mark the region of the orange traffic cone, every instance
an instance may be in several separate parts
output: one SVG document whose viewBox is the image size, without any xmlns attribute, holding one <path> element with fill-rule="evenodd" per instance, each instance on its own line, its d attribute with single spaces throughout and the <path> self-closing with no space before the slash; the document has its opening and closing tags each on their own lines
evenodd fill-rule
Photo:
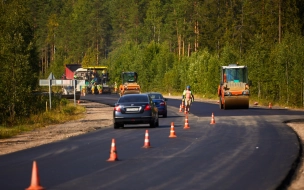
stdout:
<svg viewBox="0 0 304 190">
<path fill-rule="evenodd" d="M 190 129 L 190 127 L 188 121 L 188 116 L 186 116 L 185 121 L 184 129 Z"/>
<path fill-rule="evenodd" d="M 269 109 L 272 109 L 272 104 L 273 103 L 269 102 Z"/>
<path fill-rule="evenodd" d="M 182 105 L 180 105 L 179 113 L 180 112 L 182 112 Z"/>
<path fill-rule="evenodd" d="M 173 138 L 177 137 L 175 134 L 174 126 L 174 122 L 171 122 L 171 126 L 169 138 Z"/>
<path fill-rule="evenodd" d="M 150 148 L 151 146 L 150 147 L 149 137 L 148 130 L 146 130 L 145 135 L 144 145 L 143 148 Z"/>
<path fill-rule="evenodd" d="M 118 161 L 117 151 L 116 150 L 115 139 L 112 139 L 111 147 L 110 156 L 110 158 L 106 161 Z"/>
<path fill-rule="evenodd" d="M 215 124 L 214 114 L 212 113 L 211 123 L 209 124 Z"/>
<path fill-rule="evenodd" d="M 36 161 L 34 161 L 33 164 L 32 170 L 31 185 L 25 190 L 44 190 L 44 189 L 41 185 L 40 187 L 40 182 L 39 177 L 37 165 Z"/>
</svg>

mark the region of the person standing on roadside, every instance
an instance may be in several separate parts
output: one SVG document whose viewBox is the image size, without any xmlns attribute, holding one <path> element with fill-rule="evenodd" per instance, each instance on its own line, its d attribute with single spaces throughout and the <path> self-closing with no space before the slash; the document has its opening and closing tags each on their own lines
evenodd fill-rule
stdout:
<svg viewBox="0 0 304 190">
<path fill-rule="evenodd" d="M 183 112 L 188 113 L 190 110 L 191 103 L 194 101 L 194 96 L 191 90 L 189 84 L 186 88 L 186 90 L 184 90 L 182 97 L 182 99 L 184 103 L 185 107 L 185 111 Z"/>
<path fill-rule="evenodd" d="M 117 92 L 117 82 L 115 82 L 114 85 L 114 90 L 116 94 Z"/>
</svg>

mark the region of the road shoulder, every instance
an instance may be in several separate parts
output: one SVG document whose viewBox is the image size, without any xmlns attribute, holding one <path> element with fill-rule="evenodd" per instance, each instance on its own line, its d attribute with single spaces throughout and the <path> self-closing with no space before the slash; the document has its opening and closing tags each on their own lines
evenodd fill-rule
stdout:
<svg viewBox="0 0 304 190">
<path fill-rule="evenodd" d="M 79 135 L 111 126 L 113 122 L 112 117 L 112 112 L 113 108 L 107 105 L 102 104 L 94 102 L 82 101 L 81 100 L 80 105 L 86 107 L 86 113 L 84 118 L 67 122 L 61 124 L 51 125 L 31 131 L 25 132 L 14 137 L 7 139 L 0 139 L 0 155 L 3 155 L 26 149 L 66 139 L 75 136 Z"/>
</svg>

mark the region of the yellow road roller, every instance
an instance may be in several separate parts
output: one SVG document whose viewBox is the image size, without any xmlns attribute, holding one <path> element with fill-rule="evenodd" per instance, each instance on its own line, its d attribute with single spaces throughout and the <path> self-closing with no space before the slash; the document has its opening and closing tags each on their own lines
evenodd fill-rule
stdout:
<svg viewBox="0 0 304 190">
<path fill-rule="evenodd" d="M 247 66 L 241 66 L 237 64 L 229 64 L 231 65 L 221 67 L 221 81 L 219 87 L 218 85 L 218 89 L 219 103 L 220 109 L 248 109 L 249 107 L 249 99 L 250 93 L 249 89 L 250 83 L 248 80 L 248 71 Z"/>
<path fill-rule="evenodd" d="M 119 88 L 119 92 L 120 96 L 123 96 L 125 94 L 140 94 L 140 86 L 137 82 L 137 80 L 138 76 L 136 72 L 132 71 L 128 71 L 130 72 L 122 72 L 121 76 L 122 78 L 122 83 Z"/>
</svg>

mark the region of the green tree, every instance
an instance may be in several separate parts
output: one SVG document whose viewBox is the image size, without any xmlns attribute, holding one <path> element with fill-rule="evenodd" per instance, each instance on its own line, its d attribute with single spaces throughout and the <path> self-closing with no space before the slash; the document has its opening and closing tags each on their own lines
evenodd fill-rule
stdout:
<svg viewBox="0 0 304 190">
<path fill-rule="evenodd" d="M 0 9 L 1 9 L 0 18 L 1 25 L 0 34 L 1 49 L 0 50 L 1 68 L 0 81 L 1 81 L 0 90 L 1 95 L 0 106 L 1 111 L 0 118 L 0 122 L 6 122 L 9 124 L 14 124 L 16 117 L 22 117 L 27 116 L 30 112 L 32 104 L 31 98 L 32 94 L 32 90 L 36 88 L 38 80 L 37 81 L 38 72 L 37 57 L 34 44 L 34 34 L 32 29 L 29 11 L 23 1 L 15 0 L 8 3 L 2 3 Z"/>
</svg>

